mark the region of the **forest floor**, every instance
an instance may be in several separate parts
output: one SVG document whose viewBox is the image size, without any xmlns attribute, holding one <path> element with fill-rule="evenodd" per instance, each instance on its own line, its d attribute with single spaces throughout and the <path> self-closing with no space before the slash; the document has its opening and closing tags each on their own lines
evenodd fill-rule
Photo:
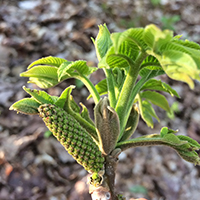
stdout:
<svg viewBox="0 0 200 200">
<path fill-rule="evenodd" d="M 31 88 L 38 88 L 34 85 L 26 83 L 27 79 L 19 77 L 19 73 L 24 72 L 30 63 L 42 57 L 51 55 L 71 60 L 83 59 L 88 61 L 91 65 L 96 66 L 97 60 L 91 38 L 95 38 L 98 32 L 98 25 L 106 23 L 110 32 L 122 31 L 130 27 L 138 27 L 153 23 L 160 27 L 174 30 L 176 34 L 182 35 L 183 39 L 188 39 L 200 43 L 200 2 L 195 0 L 150 0 L 128 0 L 124 1 L 120 0 L 38 0 L 0 0 L 0 200 L 87 200 L 92 199 L 88 193 L 87 178 L 87 172 L 73 160 L 55 138 L 43 135 L 47 130 L 39 116 L 25 116 L 9 110 L 10 106 L 18 100 L 28 96 L 22 89 L 23 84 Z M 143 147 L 127 150 L 121 154 L 117 170 L 116 183 L 117 190 L 125 195 L 127 199 L 141 197 L 151 200 L 198 200 L 200 193 L 200 167 L 184 161 L 172 149 L 162 147 Z M 172 80 L 164 76 L 159 77 L 172 86 L 182 98 L 178 99 L 167 95 L 170 105 L 178 101 L 174 118 L 168 118 L 165 112 L 156 108 L 157 113 L 161 120 L 161 124 L 155 121 L 154 129 L 149 129 L 141 119 L 134 137 L 158 132 L 162 126 L 167 126 L 174 130 L 179 129 L 180 134 L 187 135 L 200 142 L 200 82 L 195 82 L 195 88 L 192 92 L 186 84 Z M 94 104 L 92 100 L 86 101 L 88 93 L 85 87 L 81 87 L 75 80 L 71 79 L 47 90 L 51 95 L 60 95 L 61 91 L 72 83 L 78 86 L 73 93 L 76 102 L 83 102 L 92 113 Z M 104 78 L 103 72 L 99 70 L 91 76 L 91 80 L 95 84 Z"/>
</svg>

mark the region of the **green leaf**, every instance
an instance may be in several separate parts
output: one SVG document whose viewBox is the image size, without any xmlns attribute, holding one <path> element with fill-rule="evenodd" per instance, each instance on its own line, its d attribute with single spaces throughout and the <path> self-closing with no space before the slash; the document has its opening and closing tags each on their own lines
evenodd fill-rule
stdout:
<svg viewBox="0 0 200 200">
<path fill-rule="evenodd" d="M 121 41 L 118 41 L 121 43 L 126 40 L 129 43 L 134 46 L 134 45 L 138 45 L 137 46 L 140 50 L 144 50 L 148 47 L 147 46 L 143 39 L 144 28 L 131 28 L 127 30 L 122 33 L 121 37 Z"/>
<path fill-rule="evenodd" d="M 198 155 L 195 151 L 190 151 L 178 150 L 177 152 L 183 159 L 187 161 L 195 164 L 196 165 L 200 165 L 200 159 Z"/>
<path fill-rule="evenodd" d="M 73 111 L 77 113 L 80 113 L 80 108 L 75 101 L 72 95 L 70 95 L 70 106 Z"/>
<path fill-rule="evenodd" d="M 25 88 L 27 87 L 23 86 L 23 89 L 35 99 L 38 103 L 43 104 L 54 104 L 55 102 L 55 98 L 51 98 L 53 97 L 44 91 L 33 89 L 35 90 L 33 90 L 29 88 Z"/>
<path fill-rule="evenodd" d="M 133 65 L 133 63 L 137 57 L 139 53 L 139 49 L 137 45 L 132 41 L 128 39 L 126 41 L 124 37 L 121 40 L 121 35 L 122 37 L 123 33 L 113 33 L 111 36 L 112 42 L 113 40 L 113 45 L 109 50 L 106 55 L 106 62 L 109 66 L 110 68 L 114 68 L 116 67 L 121 68 L 125 68 L 131 65 Z"/>
<path fill-rule="evenodd" d="M 199 44 L 192 41 L 186 40 L 188 39 L 184 40 L 178 40 L 179 38 L 178 39 L 175 37 L 174 36 L 173 42 L 183 45 L 185 47 L 189 47 L 191 49 L 200 50 L 200 45 Z"/>
<path fill-rule="evenodd" d="M 144 31 L 143 38 L 146 43 L 155 53 L 159 53 L 160 52 L 160 48 L 164 45 L 172 40 L 173 36 L 173 32 L 169 30 L 165 30 L 163 31 L 153 24 L 146 26 L 145 30 Z"/>
<path fill-rule="evenodd" d="M 177 92 L 173 89 L 167 84 L 161 81 L 162 80 L 151 79 L 145 83 L 142 87 L 140 91 L 148 89 L 149 90 L 154 90 L 163 91 L 168 93 L 172 96 L 174 96 L 175 94 L 175 96 L 180 98 L 180 97 Z"/>
<path fill-rule="evenodd" d="M 149 127 L 153 128 L 153 121 L 152 117 L 156 118 L 159 122 L 160 121 L 155 112 L 152 106 L 148 101 L 144 100 L 140 103 L 140 100 L 139 103 L 139 108 L 142 119 L 144 120 Z"/>
<path fill-rule="evenodd" d="M 46 65 L 50 65 L 55 67 L 59 67 L 62 63 L 68 61 L 66 60 L 61 58 L 49 56 L 47 57 L 45 57 L 37 60 L 33 62 L 29 65 L 27 69 L 29 69 L 35 65 L 42 65 L 42 64 Z"/>
<path fill-rule="evenodd" d="M 38 107 L 40 106 L 40 102 L 39 104 L 35 99 L 31 98 L 26 98 L 22 99 L 16 102 L 12 105 L 11 106 L 9 109 L 10 110 L 14 110 L 23 114 L 31 115 L 35 115 L 38 114 Z"/>
<path fill-rule="evenodd" d="M 180 144 L 181 145 L 186 143 L 182 143 L 184 142 L 180 140 L 177 136 L 172 133 L 167 133 L 169 134 L 165 134 L 163 137 L 164 140 L 175 144 Z"/>
<path fill-rule="evenodd" d="M 140 93 L 141 98 L 145 98 L 145 99 L 150 101 L 154 104 L 160 107 L 166 111 L 170 112 L 170 108 L 168 102 L 164 96 L 156 92 L 152 91 L 145 91 Z"/>
<path fill-rule="evenodd" d="M 72 78 L 77 75 L 83 76 L 85 76 L 89 75 L 98 69 L 96 68 L 87 66 L 86 61 L 80 60 L 76 61 L 69 61 L 62 63 L 60 67 L 58 69 L 58 80 L 61 81 L 66 80 L 64 79 Z"/>
<path fill-rule="evenodd" d="M 169 77 L 173 79 L 185 82 L 189 85 L 192 90 L 194 88 L 194 84 L 192 79 L 195 79 L 200 80 L 200 69 L 199 71 L 195 62 L 190 55 L 189 55 L 185 53 L 173 50 L 170 51 L 166 50 L 168 51 L 164 51 L 159 61 L 160 61 L 161 64 L 164 70 Z"/>
<path fill-rule="evenodd" d="M 168 135 L 168 127 L 163 127 L 160 132 L 161 137 L 164 137 L 167 133 Z"/>
<path fill-rule="evenodd" d="M 133 63 L 133 62 L 131 58 L 124 54 L 115 53 L 115 51 L 114 47 L 111 47 L 107 53 L 106 56 L 106 62 L 110 68 L 114 68 L 116 67 L 121 68 L 125 68 L 131 66 L 129 65 Z M 102 67 L 107 67 L 104 65 L 102 65 Z M 133 52 L 131 49 L 130 52 Z M 126 53 L 125 51 L 124 53 Z M 128 52 L 128 49 L 127 50 Z"/>
<path fill-rule="evenodd" d="M 49 88 L 55 86 L 57 83 L 58 85 L 57 76 L 57 69 L 56 67 L 44 66 L 41 65 L 33 67 L 27 71 L 20 74 L 20 76 L 25 77 L 29 77 L 29 82 L 35 84 L 41 88 Z"/>
<path fill-rule="evenodd" d="M 189 162 L 200 165 L 200 158 L 196 152 L 193 150 L 197 150 L 200 148 L 200 144 L 190 138 L 186 136 L 177 136 L 170 132 L 175 132 L 177 131 L 169 130 L 167 134 L 167 127 L 163 127 L 165 128 L 161 130 L 162 134 L 162 135 L 157 134 L 153 134 L 140 137 L 128 140 L 129 141 L 125 141 L 119 142 L 116 146 L 116 148 L 120 148 L 122 152 L 123 151 L 129 148 L 143 146 L 148 146 L 163 145 L 171 147 L 176 150 L 179 155 L 184 159 Z"/>
<path fill-rule="evenodd" d="M 80 104 L 82 107 L 81 115 L 83 119 L 84 118 L 86 121 L 90 122 L 90 125 L 91 123 L 94 127 L 94 123 L 91 119 L 89 115 L 89 111 L 88 110 L 84 104 L 80 103 Z"/>
<path fill-rule="evenodd" d="M 137 127 L 139 120 L 139 115 L 140 117 L 138 108 L 135 104 L 132 108 L 132 109 L 127 122 L 126 127 L 121 139 L 120 140 L 120 141 L 124 141 L 130 138 L 131 136 L 135 131 Z"/>
<path fill-rule="evenodd" d="M 110 33 L 105 23 L 104 25 L 100 25 L 99 28 L 99 32 L 95 40 L 93 39 L 92 39 L 95 46 L 97 57 L 99 61 L 103 58 L 110 47 L 111 45 L 112 47 L 112 42 L 110 38 Z"/>
<path fill-rule="evenodd" d="M 95 86 L 95 87 L 100 96 L 103 95 L 107 94 L 108 90 L 107 92 L 107 83 L 106 79 L 101 80 L 99 83 L 98 82 Z M 91 98 L 92 97 L 91 93 L 87 98 L 87 100 Z"/>
<path fill-rule="evenodd" d="M 157 70 L 151 70 L 146 68 L 142 68 L 144 69 L 140 70 L 140 73 L 139 73 L 141 77 L 146 77 L 146 80 L 148 80 L 157 76 L 165 74 L 165 71 L 161 68 L 160 70 L 156 69 Z"/>
<path fill-rule="evenodd" d="M 63 110 L 69 111 L 67 110 L 72 108 L 70 107 L 69 109 L 68 102 L 70 102 L 70 95 L 72 91 L 73 88 L 74 90 L 75 86 L 73 85 L 71 85 L 65 89 L 62 93 L 58 99 L 55 103 L 55 105 L 59 107 L 65 109 Z"/>
<path fill-rule="evenodd" d="M 163 52 L 167 50 L 170 51 L 172 50 L 182 52 L 187 54 L 194 60 L 196 64 L 198 69 L 200 69 L 200 52 L 198 48 L 197 50 L 197 46 L 192 43 L 191 46 L 189 42 L 179 40 L 175 40 L 175 41 L 170 42 L 163 46 L 162 45 L 162 50 Z M 195 46 L 195 48 L 191 48 L 194 46 Z"/>
<path fill-rule="evenodd" d="M 197 150 L 200 149 L 200 144 L 198 142 L 187 136 L 181 135 L 176 136 L 182 141 L 186 141 L 195 149 L 193 150 Z"/>
<path fill-rule="evenodd" d="M 143 69 L 145 66 L 147 69 L 154 70 L 160 70 L 162 69 L 160 64 L 157 58 L 151 55 L 147 56 L 147 57 L 142 63 L 140 69 Z"/>
<path fill-rule="evenodd" d="M 94 126 L 91 122 L 86 120 L 80 115 L 79 110 L 80 110 L 77 106 L 74 100 L 71 95 L 72 89 L 76 88 L 75 87 L 74 85 L 70 85 L 69 87 L 64 90 L 55 104 L 57 106 L 64 109 L 67 113 L 74 117 L 87 131 L 93 138 L 96 142 L 97 144 L 98 142 L 98 137 Z"/>
</svg>

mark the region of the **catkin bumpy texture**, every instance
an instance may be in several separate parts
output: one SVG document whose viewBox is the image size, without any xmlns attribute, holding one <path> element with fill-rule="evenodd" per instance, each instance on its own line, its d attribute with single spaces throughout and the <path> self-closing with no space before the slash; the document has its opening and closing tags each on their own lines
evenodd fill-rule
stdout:
<svg viewBox="0 0 200 200">
<path fill-rule="evenodd" d="M 45 104 L 38 107 L 39 115 L 43 120 L 48 128 L 62 145 L 63 145 L 70 155 L 90 173 L 99 172 L 103 168 L 104 162 L 104 158 L 96 143 L 94 142 L 92 138 L 87 132 L 79 123 L 75 118 L 62 109 L 53 105 L 49 104 Z"/>
</svg>

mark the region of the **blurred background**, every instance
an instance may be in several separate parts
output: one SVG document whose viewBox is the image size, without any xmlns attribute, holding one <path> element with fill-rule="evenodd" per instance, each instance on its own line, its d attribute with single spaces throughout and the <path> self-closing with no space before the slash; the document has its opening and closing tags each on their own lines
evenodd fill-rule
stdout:
<svg viewBox="0 0 200 200">
<path fill-rule="evenodd" d="M 27 79 L 19 77 L 19 73 L 24 72 L 30 63 L 42 57 L 51 55 L 61 57 L 71 61 L 79 59 L 87 60 L 93 66 L 97 66 L 97 60 L 91 38 L 96 36 L 98 32 L 98 25 L 106 22 L 110 32 L 121 31 L 131 27 L 138 27 L 153 23 L 163 29 L 167 28 L 182 36 L 183 39 L 188 39 L 200 43 L 200 1 L 190 0 L 80 0 L 0 0 L 0 200 L 91 200 L 87 186 L 87 172 L 71 158 L 65 150 L 52 136 L 48 136 L 48 132 L 41 119 L 37 116 L 26 116 L 9 110 L 10 105 L 16 101 L 28 96 L 22 89 L 23 85 L 32 88 L 38 88 L 34 85 L 26 83 Z M 116 187 L 119 192 L 123 192 L 127 199 L 139 197 L 144 197 L 150 200 L 199 200 L 200 188 L 200 167 L 182 160 L 171 148 L 162 147 L 143 147 L 127 150 L 121 154 L 116 177 Z M 155 121 L 155 128 L 150 130 L 141 119 L 134 137 L 158 132 L 163 125 L 173 129 L 179 129 L 180 134 L 187 135 L 200 142 L 200 82 L 195 82 L 195 90 L 191 91 L 186 84 L 174 81 L 162 75 L 161 79 L 169 84 L 177 91 L 181 98 L 177 99 L 167 95 L 168 100 L 174 111 L 174 115 L 170 115 L 156 107 L 157 113 L 161 120 L 161 124 Z M 47 90 L 51 95 L 60 95 L 63 89 L 72 84 L 77 85 L 73 93 L 76 102 L 82 102 L 90 109 L 91 118 L 94 104 L 92 100 L 85 101 L 89 91 L 79 82 L 71 79 Z M 100 69 L 91 76 L 91 80 L 95 84 L 105 77 Z"/>
</svg>

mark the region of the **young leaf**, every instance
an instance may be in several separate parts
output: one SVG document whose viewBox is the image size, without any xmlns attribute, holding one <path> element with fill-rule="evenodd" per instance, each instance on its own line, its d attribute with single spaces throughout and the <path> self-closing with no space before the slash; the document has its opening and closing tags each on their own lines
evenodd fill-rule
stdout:
<svg viewBox="0 0 200 200">
<path fill-rule="evenodd" d="M 180 44 L 186 47 L 189 47 L 191 49 L 200 50 L 200 45 L 199 44 L 192 41 L 186 40 L 188 39 L 184 40 L 178 40 L 175 36 L 173 39 L 173 42 Z"/>
<path fill-rule="evenodd" d="M 70 106 L 73 111 L 77 113 L 80 113 L 80 108 L 75 101 L 72 95 L 70 95 Z"/>
<path fill-rule="evenodd" d="M 168 135 L 168 127 L 163 127 L 160 132 L 161 137 L 164 137 L 167 133 Z"/>
<path fill-rule="evenodd" d="M 122 41 L 120 40 L 123 33 L 113 33 L 111 36 L 112 42 L 113 40 L 113 45 L 109 50 L 106 55 L 106 62 L 109 66 L 111 68 L 117 67 L 121 68 L 125 68 L 133 64 L 133 63 L 137 57 L 140 49 L 138 47 L 133 41 L 129 41 L 129 39 L 125 40 L 124 37 Z"/>
<path fill-rule="evenodd" d="M 175 96 L 180 98 L 180 97 L 177 92 L 173 89 L 167 84 L 161 81 L 162 80 L 151 79 L 145 83 L 142 87 L 140 91 L 148 89 L 149 90 L 154 90 L 163 91 L 168 93 L 172 96 L 174 96 L 175 94 Z"/>
<path fill-rule="evenodd" d="M 145 66 L 147 69 L 154 70 L 160 70 L 161 68 L 161 66 L 157 58 L 151 55 L 147 56 L 147 57 L 142 63 L 140 69 L 143 69 Z"/>
<path fill-rule="evenodd" d="M 195 79 L 200 80 L 200 69 L 199 71 L 195 62 L 190 55 L 189 55 L 185 53 L 173 50 L 170 51 L 166 50 L 168 51 L 164 51 L 159 61 L 160 61 L 161 64 L 167 75 L 173 79 L 183 81 L 187 83 L 190 87 L 190 88 L 194 88 L 194 84 L 192 79 Z"/>
<path fill-rule="evenodd" d="M 196 45 L 195 44 L 195 48 L 191 48 L 190 45 L 186 44 L 189 43 L 189 44 L 191 43 L 179 40 L 175 40 L 175 41 L 170 42 L 163 46 L 162 45 L 162 49 L 163 53 L 165 51 L 170 51 L 172 50 L 182 52 L 188 54 L 195 62 L 198 68 L 199 70 L 200 68 L 200 62 L 199 53 L 199 49 L 196 49 Z"/>
<path fill-rule="evenodd" d="M 69 111 L 67 110 L 72 108 L 70 107 L 72 106 L 68 107 L 68 102 L 72 102 L 70 100 L 70 95 L 72 91 L 73 88 L 74 90 L 75 86 L 73 85 L 71 85 L 65 89 L 62 93 L 58 99 L 55 103 L 56 106 L 65 109 L 63 110 Z"/>
<path fill-rule="evenodd" d="M 108 51 L 106 55 L 106 62 L 110 68 L 116 68 L 114 67 L 122 68 L 126 68 L 130 66 L 130 63 L 132 66 L 133 60 L 131 58 L 124 54 L 121 54 L 115 53 L 115 50 L 113 46 L 108 50 Z M 130 48 L 130 52 L 131 52 L 135 51 L 133 49 L 131 50 Z M 103 65 L 102 65 L 102 67 L 107 67 Z M 127 50 L 128 52 L 128 47 Z"/>
<path fill-rule="evenodd" d="M 158 53 L 160 52 L 160 48 L 164 45 L 168 43 L 168 42 L 172 40 L 173 36 L 173 32 L 169 30 L 165 30 L 163 31 L 161 30 L 156 26 L 152 24 L 147 26 L 146 27 L 144 31 L 143 38 L 145 42 L 150 48 L 153 52 Z"/>
<path fill-rule="evenodd" d="M 196 152 L 193 150 L 197 150 L 200 149 L 200 144 L 197 143 L 190 138 L 183 138 L 187 136 L 177 136 L 172 133 L 167 132 L 166 126 L 165 128 L 161 130 L 162 134 L 163 135 L 155 134 L 149 135 L 136 138 L 126 141 L 119 142 L 116 146 L 116 148 L 120 148 L 122 152 L 123 151 L 129 148 L 141 146 L 148 146 L 163 145 L 171 147 L 176 150 L 179 155 L 184 159 L 189 162 L 200 165 L 200 158 Z"/>
<path fill-rule="evenodd" d="M 170 108 L 168 102 L 164 96 L 156 92 L 152 91 L 145 91 L 140 93 L 141 98 L 145 98 L 146 100 L 150 101 L 154 104 L 160 107 L 165 110 L 165 111 L 170 112 Z"/>
<path fill-rule="evenodd" d="M 146 77 L 146 81 L 157 76 L 165 74 L 165 72 L 162 68 L 158 70 L 158 69 L 155 70 L 149 69 L 146 67 L 141 70 L 140 71 L 139 75 L 144 78 L 145 77 Z"/>
<path fill-rule="evenodd" d="M 143 51 L 147 48 L 147 46 L 143 39 L 144 28 L 131 28 L 127 30 L 122 33 L 119 43 L 121 43 L 126 40 L 128 43 L 132 44 L 137 45 L 138 48 Z"/>
<path fill-rule="evenodd" d="M 195 151 L 188 151 L 190 150 L 186 151 L 182 150 L 177 150 L 177 152 L 183 159 L 187 161 L 195 164 L 196 165 L 200 165 L 200 159 L 198 155 Z"/>
<path fill-rule="evenodd" d="M 37 60 L 33 62 L 29 65 L 27 69 L 29 69 L 34 66 L 37 65 L 48 65 L 53 66 L 58 68 L 62 63 L 68 61 L 66 60 L 61 58 L 50 56 L 46 57 L 45 57 Z"/>
<path fill-rule="evenodd" d="M 23 86 L 23 89 L 35 99 L 38 103 L 43 104 L 54 104 L 55 102 L 55 98 L 53 99 L 51 95 L 50 95 L 44 91 L 34 89 L 34 90 L 29 89 L 31 88 L 25 88 L 27 87 Z"/>
<path fill-rule="evenodd" d="M 154 125 L 152 117 L 156 118 L 159 122 L 160 121 L 155 112 L 152 106 L 148 101 L 144 100 L 143 101 L 139 101 L 139 108 L 142 119 L 144 120 L 149 127 L 153 128 L 153 124 Z"/>
<path fill-rule="evenodd" d="M 131 40 L 128 36 L 124 36 L 125 33 L 126 35 L 126 30 L 125 32 L 119 33 L 113 33 L 111 36 L 111 38 L 113 42 L 113 46 L 115 50 L 115 53 L 118 54 L 126 55 L 128 57 L 134 60 L 136 59 L 139 53 L 140 48 L 137 45 L 134 41 L 135 40 Z"/>
<path fill-rule="evenodd" d="M 169 129 L 168 127 L 163 127 L 160 132 L 161 137 L 163 137 L 168 134 L 172 134 L 173 133 L 174 134 L 178 132 L 178 130 Z"/>
<path fill-rule="evenodd" d="M 95 87 L 100 96 L 103 95 L 107 94 L 108 90 L 107 92 L 107 83 L 106 79 L 101 80 L 99 83 L 98 82 L 95 86 Z M 87 98 L 87 100 L 91 98 L 92 97 L 91 93 Z"/>
<path fill-rule="evenodd" d="M 86 61 L 81 60 L 77 60 L 79 61 L 69 62 L 69 61 L 62 63 L 60 67 L 58 69 L 58 80 L 61 81 L 62 81 L 68 78 L 72 78 L 77 75 L 83 76 L 84 75 L 86 76 L 91 74 L 92 73 L 98 69 L 96 68 L 87 66 Z"/>
<path fill-rule="evenodd" d="M 57 83 L 58 85 L 57 69 L 56 67 L 44 66 L 41 65 L 33 67 L 27 71 L 20 74 L 20 76 L 25 77 L 29 77 L 29 81 L 30 83 L 34 83 L 41 88 L 47 88 L 55 86 Z"/>
<path fill-rule="evenodd" d="M 120 140 L 120 141 L 124 141 L 130 138 L 131 136 L 135 131 L 137 127 L 139 120 L 139 115 L 140 117 L 138 108 L 135 104 L 132 108 L 131 112 L 126 125 L 126 128 L 123 134 L 121 139 Z"/>
<path fill-rule="evenodd" d="M 178 143 L 178 145 L 182 145 L 188 142 L 186 140 L 185 142 L 180 140 L 176 135 L 172 133 L 167 133 L 169 134 L 164 134 L 164 136 L 162 137 L 165 141 L 173 143 L 177 145 Z"/>
<path fill-rule="evenodd" d="M 178 138 L 182 141 L 186 141 L 195 149 L 193 150 L 197 150 L 200 149 L 200 144 L 198 142 L 187 136 L 181 135 L 177 135 Z"/>
<path fill-rule="evenodd" d="M 16 102 L 12 105 L 11 106 L 9 109 L 10 110 L 14 110 L 23 114 L 31 115 L 35 115 L 38 114 L 38 107 L 40 106 L 40 102 L 39 104 L 35 99 L 31 98 L 26 98 L 22 99 Z"/>
<path fill-rule="evenodd" d="M 104 25 L 100 25 L 99 28 L 99 32 L 95 40 L 93 39 L 92 39 L 95 46 L 97 57 L 99 61 L 103 58 L 110 47 L 111 45 L 112 47 L 112 42 L 110 38 L 110 33 L 105 23 Z"/>
<path fill-rule="evenodd" d="M 97 143 L 98 143 L 98 138 L 94 125 L 87 120 L 82 117 L 78 111 L 79 111 L 79 107 L 78 109 L 77 106 L 71 95 L 72 89 L 76 88 L 74 87 L 76 86 L 70 85 L 69 87 L 64 90 L 55 104 L 56 106 L 61 108 L 66 111 L 66 112 L 72 116 L 84 127 Z"/>
<path fill-rule="evenodd" d="M 89 114 L 88 110 L 84 104 L 80 103 L 80 104 L 82 107 L 81 116 L 86 120 L 92 124 L 94 126 L 95 126 L 93 121 L 91 119 L 89 115 Z"/>
</svg>

